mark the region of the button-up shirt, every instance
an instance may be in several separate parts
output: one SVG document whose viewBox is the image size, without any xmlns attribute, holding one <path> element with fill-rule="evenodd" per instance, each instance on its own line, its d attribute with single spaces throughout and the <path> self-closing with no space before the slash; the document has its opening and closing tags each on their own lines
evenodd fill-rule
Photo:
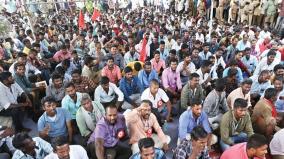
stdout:
<svg viewBox="0 0 284 159">
<path fill-rule="evenodd" d="M 165 69 L 162 74 L 162 84 L 165 89 L 168 88 L 172 89 L 173 90 L 180 90 L 182 89 L 182 85 L 180 77 L 180 73 L 177 70 L 173 71 L 170 67 L 166 69 Z"/>
<path fill-rule="evenodd" d="M 256 57 L 251 55 L 250 55 L 248 60 L 246 57 L 247 56 L 242 57 L 241 61 L 242 61 L 245 66 L 247 67 L 251 74 L 253 71 L 254 71 L 258 63 L 258 61 Z"/>
<path fill-rule="evenodd" d="M 26 62 L 25 67 L 25 76 L 28 77 L 29 77 L 29 73 L 33 72 L 33 74 L 41 74 L 41 71 L 34 66 L 29 62 Z M 15 74 L 15 71 L 14 66 L 16 62 L 14 63 L 10 66 L 9 71 L 10 72 L 13 74 Z"/>
<path fill-rule="evenodd" d="M 269 79 L 268 81 L 261 83 L 259 83 L 258 76 L 251 76 L 253 77 L 249 77 L 251 78 L 253 82 L 252 84 L 250 93 L 253 94 L 260 94 L 258 95 L 262 96 L 267 88 L 271 86 L 271 83 Z"/>
<path fill-rule="evenodd" d="M 144 89 L 143 88 L 139 80 L 135 75 L 131 80 L 132 81 L 128 81 L 125 77 L 120 80 L 120 84 L 119 85 L 120 90 L 123 92 L 125 101 L 129 103 L 130 103 L 131 100 L 130 97 L 132 94 L 137 94 L 137 93 L 141 94 Z"/>
<path fill-rule="evenodd" d="M 97 124 L 95 130 L 90 137 L 88 141 L 88 143 L 95 142 L 97 138 L 98 139 L 103 139 L 104 141 L 104 147 L 110 148 L 115 146 L 118 142 L 119 140 L 117 136 L 119 131 L 124 130 L 125 133 L 127 129 L 125 122 L 125 119 L 123 115 L 119 114 L 118 113 L 117 119 L 115 124 L 111 124 L 104 118 L 101 119 Z"/>
<path fill-rule="evenodd" d="M 164 50 L 163 52 L 159 50 L 161 49 L 159 48 L 156 50 L 160 52 L 160 55 L 161 59 L 165 61 L 166 59 L 169 55 L 169 50 L 165 49 Z"/>
<path fill-rule="evenodd" d="M 247 151 L 246 146 L 247 148 L 247 144 L 246 142 L 244 143 L 240 143 L 233 146 L 232 146 L 222 154 L 220 159 L 249 159 L 249 157 L 247 155 Z M 259 159 L 261 158 L 255 157 L 252 159 Z"/>
<path fill-rule="evenodd" d="M 149 87 L 150 82 L 153 78 L 154 79 L 158 80 L 158 75 L 156 71 L 152 69 L 150 73 L 148 74 L 144 71 L 146 70 L 140 70 L 138 74 L 138 78 L 141 83 L 143 90 Z"/>
<path fill-rule="evenodd" d="M 162 68 L 165 69 L 166 68 L 165 61 L 161 59 L 160 59 L 157 63 L 155 59 L 153 59 L 150 61 L 152 65 L 152 67 L 155 71 L 156 70 L 157 73 L 159 74 Z"/>
<path fill-rule="evenodd" d="M 189 140 L 184 139 L 184 141 L 183 139 L 179 145 L 178 145 L 174 151 L 174 154 L 173 155 L 175 159 L 188 159 L 189 156 L 193 153 L 193 149 L 192 142 Z M 200 159 L 200 158 L 205 159 L 210 159 L 209 153 L 207 147 L 205 147 L 205 149 L 201 151 L 201 152 L 197 158 Z"/>
<path fill-rule="evenodd" d="M 75 86 L 76 92 L 85 93 L 93 92 L 95 90 L 96 86 L 96 85 L 92 79 L 91 81 L 88 77 L 84 76 L 81 76 L 81 80 L 80 83 L 77 83 L 73 82 Z"/>
<path fill-rule="evenodd" d="M 10 87 L 10 88 L 5 85 L 1 82 L 0 83 L 0 94 L 1 92 L 0 99 L 0 112 L 3 109 L 8 109 L 11 104 L 17 104 L 17 98 L 23 93 L 24 93 L 23 89 L 16 83 L 12 84 Z"/>
<path fill-rule="evenodd" d="M 118 82 L 122 77 L 120 68 L 116 65 L 115 66 L 114 64 L 113 69 L 110 70 L 108 66 L 105 66 L 102 70 L 101 75 L 103 76 L 107 76 L 109 78 L 110 82 L 117 84 Z"/>
<path fill-rule="evenodd" d="M 53 84 L 50 84 L 46 89 L 46 96 L 49 96 L 53 97 L 56 101 L 60 101 L 64 98 L 65 94 L 65 90 L 63 85 L 60 89 L 59 87 L 59 89 L 55 88 Z"/>
<path fill-rule="evenodd" d="M 79 145 L 70 145 L 69 148 L 69 156 L 70 158 L 68 159 L 89 159 L 89 156 L 88 158 L 86 150 L 81 146 Z M 58 155 L 54 152 L 53 152 L 49 154 L 45 159 L 59 159 Z"/>
<path fill-rule="evenodd" d="M 134 109 L 130 112 L 125 115 L 126 122 L 127 128 L 128 126 L 130 133 L 131 131 L 130 138 L 130 142 L 128 143 L 132 144 L 136 143 L 141 139 L 147 137 L 147 131 L 149 131 L 149 129 L 154 130 L 157 134 L 162 143 L 167 143 L 167 138 L 163 131 L 162 130 L 157 120 L 156 116 L 152 113 L 150 115 L 148 120 L 145 120 L 141 117 L 140 112 L 140 108 L 135 108 L 137 109 Z"/>
<path fill-rule="evenodd" d="M 179 63 L 177 67 L 177 71 L 181 73 L 179 74 L 186 77 L 189 76 L 192 72 L 193 74 L 196 70 L 195 64 L 192 62 L 191 62 L 187 65 L 186 69 L 190 71 L 189 72 L 188 74 L 185 70 L 183 70 L 184 61 L 183 61 Z"/>
<path fill-rule="evenodd" d="M 161 107 L 163 102 L 165 102 L 165 103 L 169 101 L 169 98 L 163 89 L 159 88 L 157 94 L 156 92 L 155 98 L 150 91 L 150 88 L 146 88 L 148 89 L 145 89 L 141 96 L 141 101 L 144 100 L 150 100 L 154 108 L 159 108 Z"/>
<path fill-rule="evenodd" d="M 115 97 L 116 94 L 118 97 L 118 101 L 123 101 L 124 97 L 124 96 L 120 89 L 114 84 L 110 82 L 109 85 L 109 89 L 107 93 L 100 84 L 99 86 L 98 86 L 95 91 L 94 96 L 95 100 L 97 100 L 101 102 L 102 103 L 107 103 L 112 101 Z"/>
<path fill-rule="evenodd" d="M 202 111 L 200 116 L 197 119 L 195 118 L 194 117 L 191 109 L 182 113 L 179 119 L 179 136 L 180 140 L 185 139 L 187 134 L 190 134 L 195 127 L 201 124 L 207 133 L 211 133 L 211 129 L 209 123 L 207 114 L 203 111 Z"/>
<path fill-rule="evenodd" d="M 28 80 L 26 76 L 21 76 L 17 74 L 14 74 L 14 78 L 16 82 L 25 92 L 26 93 L 28 94 L 31 93 L 32 87 L 32 85 L 30 81 Z"/>
<path fill-rule="evenodd" d="M 125 53 L 124 58 L 124 62 L 126 66 L 129 62 L 138 61 L 140 56 L 139 53 L 135 52 L 133 56 L 132 56 L 130 52 L 126 52 L 128 53 Z"/>
<path fill-rule="evenodd" d="M 62 108 L 66 109 L 69 113 L 70 111 L 71 117 L 72 119 L 76 119 L 76 115 L 77 111 L 81 105 L 81 103 L 82 93 L 78 92 L 76 92 L 76 101 L 75 101 L 68 95 L 65 96 L 62 100 L 61 104 Z"/>
<path fill-rule="evenodd" d="M 205 55 L 204 51 L 203 51 L 199 53 L 199 57 L 200 56 L 202 60 L 208 60 L 211 55 L 212 57 L 212 53 L 208 51 Z"/>
<path fill-rule="evenodd" d="M 273 71 L 274 67 L 280 62 L 278 62 L 275 60 L 270 64 L 268 66 L 267 62 L 267 58 L 265 58 L 261 60 L 258 64 L 253 75 L 258 75 L 262 72 L 260 71 L 266 70 Z"/>
<path fill-rule="evenodd" d="M 95 129 L 97 123 L 105 114 L 105 110 L 101 103 L 97 101 L 92 101 L 93 109 L 93 111 L 92 112 L 86 111 L 84 107 L 80 107 L 77 112 L 76 115 L 76 121 L 79 129 L 82 136 L 86 136 L 93 132 Z"/>
<path fill-rule="evenodd" d="M 65 109 L 61 108 L 56 108 L 56 117 L 54 121 L 50 119 L 46 113 L 45 111 L 42 116 L 39 118 L 38 123 L 38 130 L 39 132 L 43 131 L 46 126 L 49 125 L 50 129 L 49 130 L 49 134 L 48 132 L 49 137 L 53 137 L 66 136 L 68 135 L 67 128 L 67 124 L 65 123 L 71 121 L 71 116 L 69 112 Z"/>
<path fill-rule="evenodd" d="M 234 107 L 234 103 L 237 98 L 241 98 L 246 100 L 248 104 L 248 107 L 251 106 L 250 97 L 250 92 L 244 95 L 242 91 L 242 88 L 240 87 L 231 92 L 227 98 L 227 101 L 229 108 L 233 108 Z"/>
<path fill-rule="evenodd" d="M 36 137 L 32 139 L 34 141 L 37 148 L 35 148 L 35 157 L 24 153 L 20 150 L 16 150 L 14 154 L 13 155 L 12 159 L 42 159 L 49 154 L 53 152 L 53 149 L 51 145 L 47 142 L 39 137 Z"/>
<path fill-rule="evenodd" d="M 275 133 L 272 140 L 271 139 L 270 146 L 271 154 L 274 155 L 282 155 L 283 157 L 284 153 L 284 139 L 283 141 L 284 135 L 284 129 L 281 129 L 281 130 Z"/>
</svg>

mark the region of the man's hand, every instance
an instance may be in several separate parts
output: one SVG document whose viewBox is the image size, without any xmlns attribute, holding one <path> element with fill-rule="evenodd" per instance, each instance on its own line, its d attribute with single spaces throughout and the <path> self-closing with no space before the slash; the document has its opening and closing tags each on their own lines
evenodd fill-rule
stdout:
<svg viewBox="0 0 284 159">
<path fill-rule="evenodd" d="M 14 135 L 14 130 L 11 128 L 6 128 L 3 133 L 3 134 L 0 135 L 2 138 L 3 138 Z"/>
<path fill-rule="evenodd" d="M 169 147 L 167 143 L 164 143 L 162 148 L 164 151 L 168 151 L 169 149 Z"/>
<path fill-rule="evenodd" d="M 48 136 L 50 128 L 50 125 L 46 125 L 43 130 L 42 133 L 46 136 Z"/>
</svg>

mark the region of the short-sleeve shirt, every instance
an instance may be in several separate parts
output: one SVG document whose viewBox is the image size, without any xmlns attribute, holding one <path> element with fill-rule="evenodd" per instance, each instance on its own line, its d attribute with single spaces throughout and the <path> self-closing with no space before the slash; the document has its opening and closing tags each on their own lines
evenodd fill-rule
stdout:
<svg viewBox="0 0 284 159">
<path fill-rule="evenodd" d="M 12 84 L 10 88 L 6 86 L 1 82 L 0 83 L 0 94 L 1 92 L 0 101 L 0 112 L 3 109 L 8 109 L 11 103 L 12 104 L 17 104 L 17 97 L 18 97 L 24 92 L 22 88 L 16 83 Z"/>
<path fill-rule="evenodd" d="M 160 88 L 159 88 L 157 93 L 155 97 L 154 97 L 150 91 L 150 88 L 148 88 L 145 90 L 144 91 L 141 96 L 141 101 L 144 100 L 149 100 L 151 101 L 154 108 L 160 108 L 162 106 L 163 102 L 168 102 L 169 100 L 169 98 L 165 92 L 165 91 Z"/>
<path fill-rule="evenodd" d="M 38 131 L 43 131 L 43 130 L 48 124 L 50 127 L 49 134 L 48 132 L 49 137 L 53 137 L 66 136 L 68 135 L 67 128 L 67 124 L 65 123 L 71 120 L 71 116 L 69 112 L 65 109 L 61 108 L 56 108 L 56 117 L 54 121 L 51 120 L 46 113 L 46 112 L 39 118 L 38 123 Z"/>
<path fill-rule="evenodd" d="M 113 125 L 109 124 L 109 122 L 104 118 L 101 119 L 97 124 L 95 130 L 91 136 L 88 142 L 89 144 L 97 139 L 103 139 L 104 141 L 104 147 L 113 147 L 117 144 L 119 140 L 117 136 L 119 131 L 124 130 L 125 133 L 127 129 L 126 127 L 124 115 L 118 114 L 116 123 Z"/>
<path fill-rule="evenodd" d="M 77 111 L 81 105 L 81 103 L 82 93 L 76 92 L 77 99 L 75 103 L 74 100 L 68 95 L 65 96 L 62 100 L 61 105 L 62 103 L 62 108 L 66 109 L 71 115 L 72 120 L 73 119 L 76 119 L 76 115 Z"/>
</svg>

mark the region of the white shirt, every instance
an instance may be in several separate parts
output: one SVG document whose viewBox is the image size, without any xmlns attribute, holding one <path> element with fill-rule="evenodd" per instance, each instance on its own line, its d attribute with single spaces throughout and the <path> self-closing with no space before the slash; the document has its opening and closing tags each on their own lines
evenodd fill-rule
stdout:
<svg viewBox="0 0 284 159">
<path fill-rule="evenodd" d="M 164 101 L 165 103 L 169 101 L 169 98 L 165 92 L 165 91 L 160 88 L 158 89 L 158 93 L 157 91 L 155 98 L 152 94 L 151 95 L 150 88 L 148 88 L 145 90 L 144 91 L 141 96 L 141 101 L 144 100 L 150 100 L 152 103 L 154 108 L 160 108 L 162 105 Z"/>
<path fill-rule="evenodd" d="M 34 66 L 30 63 L 28 62 L 26 62 L 25 67 L 25 76 L 28 77 L 30 71 L 34 72 L 35 75 L 40 74 L 41 74 L 41 71 L 39 70 Z M 14 66 L 16 62 L 14 63 L 10 66 L 9 71 L 10 72 L 14 75 L 15 73 Z"/>
<path fill-rule="evenodd" d="M 200 79 L 199 82 L 200 85 L 204 83 L 207 79 L 209 77 L 209 73 L 207 73 L 203 74 L 201 70 L 201 68 L 197 70 L 196 73 L 200 76 L 199 79 Z"/>
<path fill-rule="evenodd" d="M 136 61 L 138 61 L 140 57 L 139 53 L 135 52 L 133 56 L 132 56 L 130 52 L 128 51 L 129 52 L 125 53 L 124 57 L 124 61 L 125 65 L 126 65 L 131 62 Z"/>
<path fill-rule="evenodd" d="M 87 155 L 87 152 L 86 151 L 82 146 L 78 145 L 71 145 L 69 146 L 70 150 L 69 150 L 70 152 L 69 153 L 70 159 L 89 159 Z M 53 152 L 52 153 L 45 157 L 44 159 L 59 159 L 57 154 Z"/>
<path fill-rule="evenodd" d="M 274 155 L 284 155 L 284 129 L 281 129 L 281 130 L 275 133 L 272 140 L 271 139 L 270 146 L 271 154 Z"/>
<path fill-rule="evenodd" d="M 253 75 L 257 75 L 257 76 L 262 72 L 260 71 L 266 70 L 273 71 L 275 65 L 279 64 L 280 63 L 276 61 L 276 58 L 269 66 L 267 63 L 267 58 L 265 58 L 261 60 L 258 64 Z"/>
<path fill-rule="evenodd" d="M 198 40 L 203 43 L 204 43 L 204 36 L 201 32 L 199 35 L 198 31 L 195 35 L 196 36 L 196 40 Z"/>
<path fill-rule="evenodd" d="M 185 70 L 183 70 L 184 61 L 183 61 L 179 63 L 177 67 L 177 72 L 181 72 L 179 73 L 184 76 L 189 76 Z M 194 73 L 196 70 L 196 68 L 193 62 L 191 62 L 187 65 L 187 69 L 188 69 L 190 73 Z"/>
<path fill-rule="evenodd" d="M 102 103 L 106 103 L 110 102 L 115 98 L 115 94 L 118 95 L 118 101 L 123 101 L 124 97 L 124 95 L 120 89 L 114 84 L 110 82 L 109 83 L 109 89 L 108 93 L 103 89 L 101 85 L 99 85 L 96 89 L 94 94 L 95 100 L 97 100 L 101 102 Z"/>
<path fill-rule="evenodd" d="M 24 92 L 22 88 L 16 83 L 15 83 L 11 85 L 11 89 L 3 84 L 4 83 L 0 82 L 0 112 L 3 108 L 8 109 L 11 104 L 17 104 L 17 97 L 18 97 Z"/>
</svg>

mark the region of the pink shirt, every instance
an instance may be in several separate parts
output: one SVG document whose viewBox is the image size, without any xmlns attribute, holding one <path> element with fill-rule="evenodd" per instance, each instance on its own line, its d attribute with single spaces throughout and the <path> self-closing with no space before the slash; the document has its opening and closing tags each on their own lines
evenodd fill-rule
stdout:
<svg viewBox="0 0 284 159">
<path fill-rule="evenodd" d="M 62 50 L 61 50 L 59 51 L 58 51 L 54 54 L 53 59 L 57 62 L 58 62 L 62 61 L 66 59 L 70 59 L 71 58 L 71 54 L 68 50 L 66 54 L 63 54 Z"/>
<path fill-rule="evenodd" d="M 155 62 L 157 61 L 153 58 L 150 62 L 151 62 L 152 66 L 153 69 L 157 71 L 158 75 L 160 72 L 162 67 L 164 70 L 166 68 L 165 61 L 160 59 L 159 62 Z"/>
<path fill-rule="evenodd" d="M 177 71 L 172 71 L 171 67 L 167 68 L 163 71 L 162 76 L 162 84 L 164 88 L 170 88 L 175 91 L 180 90 L 182 89 L 182 85 L 180 77 L 180 73 Z"/>
<path fill-rule="evenodd" d="M 105 66 L 102 70 L 101 75 L 103 76 L 107 76 L 112 83 L 117 84 L 118 82 L 122 77 L 120 69 L 117 65 L 114 65 L 114 67 L 111 71 L 108 67 L 109 66 Z"/>
<path fill-rule="evenodd" d="M 224 152 L 223 153 L 220 159 L 249 159 L 246 152 L 246 144 L 248 143 L 244 142 L 246 143 L 240 143 L 233 146 L 228 149 Z M 257 157 L 254 157 L 254 159 L 261 159 Z M 262 159 L 266 159 L 265 158 L 265 157 L 263 158 Z"/>
</svg>

